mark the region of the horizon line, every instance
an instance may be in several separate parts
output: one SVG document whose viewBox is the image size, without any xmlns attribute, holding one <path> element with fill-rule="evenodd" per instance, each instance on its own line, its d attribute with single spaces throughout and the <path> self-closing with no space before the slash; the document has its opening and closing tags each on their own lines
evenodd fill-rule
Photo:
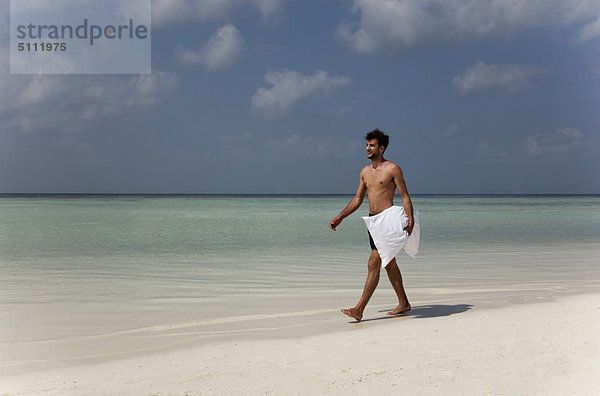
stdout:
<svg viewBox="0 0 600 396">
<path fill-rule="evenodd" d="M 319 197 L 354 196 L 354 193 L 129 193 L 114 192 L 108 193 L 101 193 L 95 192 L 87 193 L 74 193 L 70 192 L 50 193 L 33 193 L 14 192 L 10 193 L 0 193 L 0 198 L 13 197 L 117 197 L 221 197 L 297 197 L 301 196 L 310 197 Z M 461 197 L 485 197 L 502 196 L 507 197 L 544 196 L 548 197 L 555 196 L 600 196 L 600 193 L 413 193 L 409 196 L 419 197 L 436 196 Z M 401 196 L 396 193 L 395 196 Z"/>
</svg>

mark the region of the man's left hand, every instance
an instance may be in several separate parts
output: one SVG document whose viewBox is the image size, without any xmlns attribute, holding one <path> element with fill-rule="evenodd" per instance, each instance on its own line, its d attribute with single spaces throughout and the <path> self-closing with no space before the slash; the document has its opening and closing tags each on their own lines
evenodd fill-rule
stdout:
<svg viewBox="0 0 600 396">
<path fill-rule="evenodd" d="M 413 233 L 412 232 L 414 227 L 414 220 L 413 222 L 409 222 L 409 225 L 403 229 L 405 230 L 405 232 L 406 230 L 409 236 Z"/>
</svg>

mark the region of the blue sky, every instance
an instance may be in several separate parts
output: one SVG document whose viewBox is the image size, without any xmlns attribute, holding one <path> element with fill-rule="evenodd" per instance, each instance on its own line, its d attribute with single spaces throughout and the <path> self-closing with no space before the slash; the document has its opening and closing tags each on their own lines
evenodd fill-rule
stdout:
<svg viewBox="0 0 600 396">
<path fill-rule="evenodd" d="M 600 193 L 600 2 L 589 0 L 288 0 L 153 0 L 152 75 L 9 75 L 8 0 L 0 2 L 0 192 L 145 193 L 355 193 L 360 169 L 369 163 L 364 154 L 364 133 L 378 127 L 392 136 L 386 157 L 402 166 L 410 193 Z"/>
</svg>

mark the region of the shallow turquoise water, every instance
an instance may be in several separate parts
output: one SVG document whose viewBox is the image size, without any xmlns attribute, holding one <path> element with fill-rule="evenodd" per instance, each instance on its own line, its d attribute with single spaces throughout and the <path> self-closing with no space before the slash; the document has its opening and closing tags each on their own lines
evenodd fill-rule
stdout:
<svg viewBox="0 0 600 396">
<path fill-rule="evenodd" d="M 191 317 L 216 317 L 244 312 L 285 311 L 302 305 L 302 300 L 318 300 L 324 307 L 336 292 L 349 291 L 357 295 L 363 286 L 367 259 L 370 252 L 365 226 L 360 217 L 368 213 L 366 203 L 333 233 L 327 223 L 342 210 L 352 197 L 158 197 L 0 198 L 0 335 L 4 341 L 40 339 L 140 327 L 158 323 L 177 323 Z M 418 197 L 413 197 L 414 206 L 420 211 L 422 234 L 421 252 L 415 261 L 401 253 L 398 260 L 407 288 L 414 293 L 431 288 L 473 287 L 486 289 L 498 284 L 519 284 L 551 281 L 568 286 L 577 282 L 599 279 L 600 235 L 600 197 Z"/>
<path fill-rule="evenodd" d="M 0 199 L 0 258 L 4 261 L 15 261 L 54 258 L 72 259 L 77 257 L 96 258 L 165 255 L 187 255 L 197 257 L 204 262 L 294 253 L 309 254 L 315 250 L 346 249 L 364 243 L 364 227 L 359 217 L 366 215 L 366 204 L 342 223 L 339 233 L 333 233 L 327 228 L 328 221 L 348 203 L 349 197 L 250 198 L 216 197 L 209 198 L 40 198 Z M 477 242 L 486 245 L 497 243 L 521 244 L 567 242 L 597 242 L 600 238 L 600 197 L 416 197 L 412 200 L 421 213 L 425 246 L 434 248 L 441 243 Z"/>
</svg>

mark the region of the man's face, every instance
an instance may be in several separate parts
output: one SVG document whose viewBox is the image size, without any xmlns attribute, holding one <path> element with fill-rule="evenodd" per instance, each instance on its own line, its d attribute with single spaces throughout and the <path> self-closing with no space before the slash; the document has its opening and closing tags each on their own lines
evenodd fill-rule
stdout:
<svg viewBox="0 0 600 396">
<path fill-rule="evenodd" d="M 379 143 L 377 139 L 373 139 L 371 140 L 367 140 L 366 145 L 367 158 L 370 159 L 374 159 L 378 157 L 379 155 L 380 148 Z"/>
</svg>

